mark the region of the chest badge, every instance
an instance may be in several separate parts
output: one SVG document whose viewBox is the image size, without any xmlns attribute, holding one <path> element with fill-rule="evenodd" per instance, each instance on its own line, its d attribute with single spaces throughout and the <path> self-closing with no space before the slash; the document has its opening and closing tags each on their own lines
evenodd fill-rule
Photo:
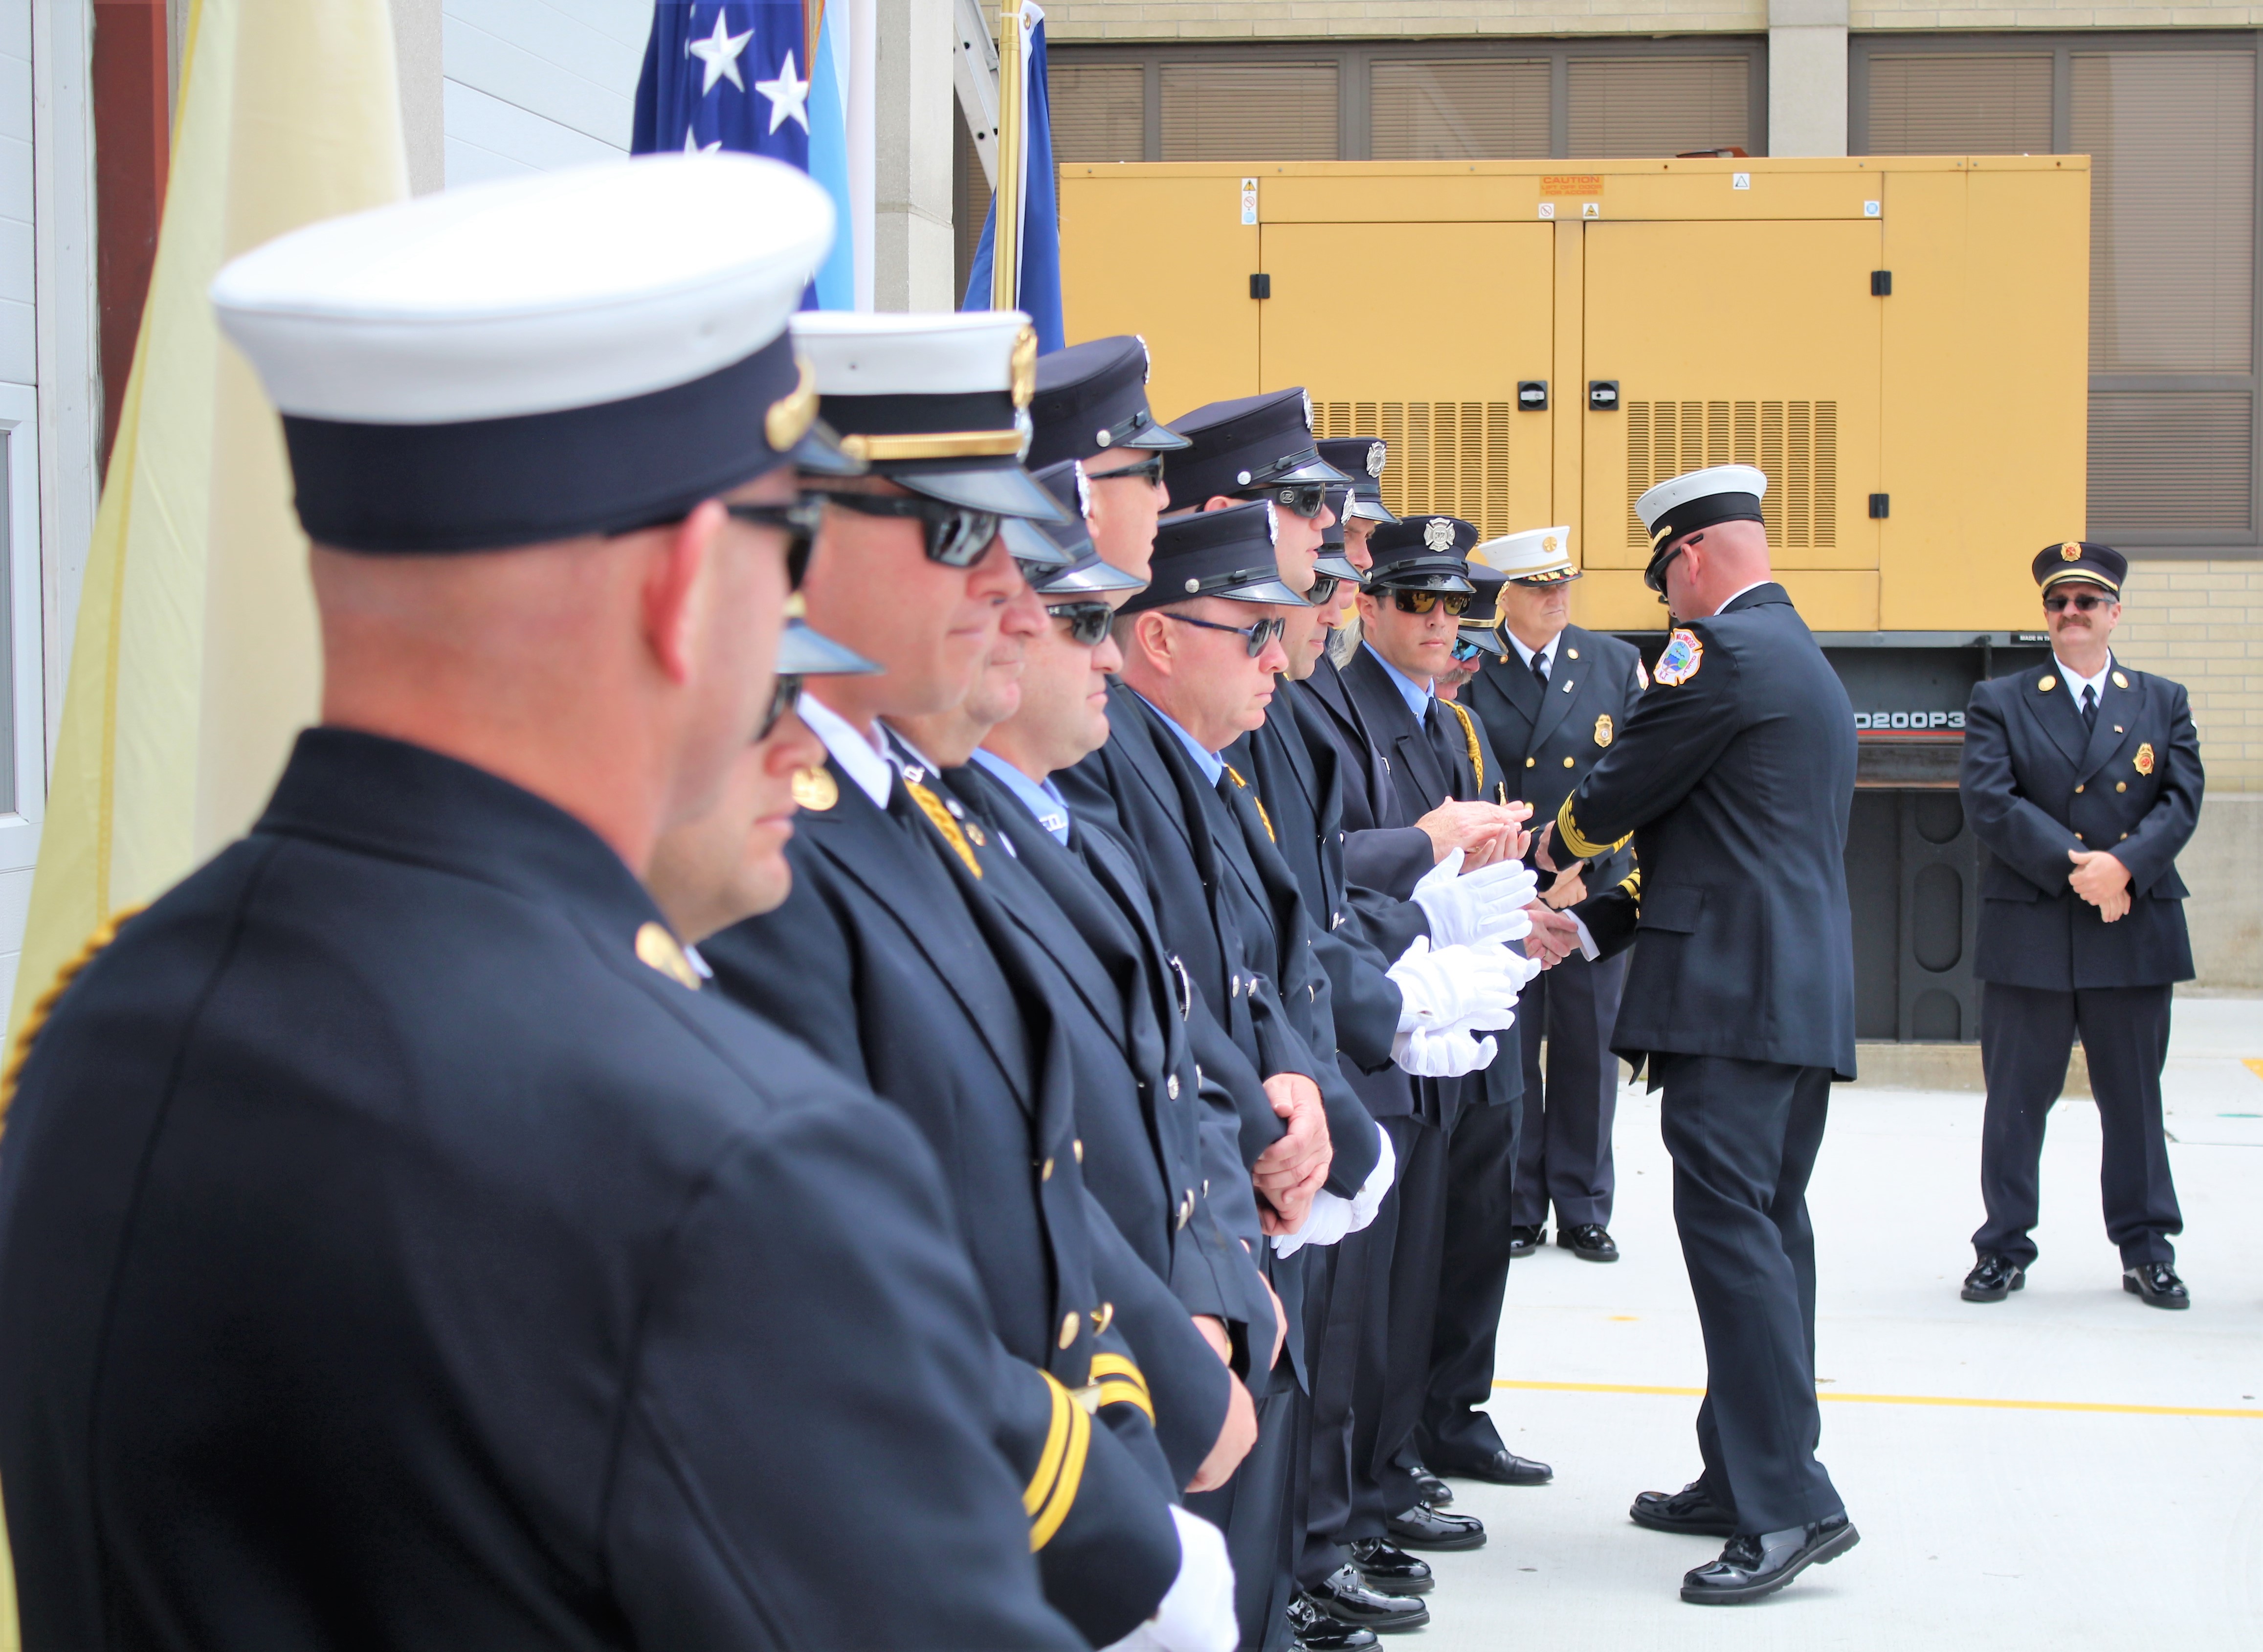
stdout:
<svg viewBox="0 0 2263 1652">
<path fill-rule="evenodd" d="M 1652 673 L 1656 682 L 1667 686 L 1678 686 L 1693 678 L 1702 665 L 1703 644 L 1690 630 L 1677 627 L 1672 634 L 1668 643 L 1659 656 Z"/>
<path fill-rule="evenodd" d="M 699 990 L 699 979 L 677 940 L 663 925 L 648 920 L 640 926 L 635 936 L 634 949 L 639 960 L 690 990 Z"/>
<path fill-rule="evenodd" d="M 2133 759 L 2133 767 L 2139 775 L 2150 775 L 2153 771 L 2155 764 L 2154 749 L 2150 743 L 2141 744 Z"/>
<path fill-rule="evenodd" d="M 837 803 L 839 796 L 838 783 L 828 769 L 821 765 L 813 765 L 798 771 L 792 779 L 792 796 L 799 808 L 814 812 L 828 812 Z"/>
<path fill-rule="evenodd" d="M 1609 747 L 1614 737 L 1614 728 L 1612 719 L 1609 714 L 1602 714 L 1598 715 L 1594 727 L 1593 738 L 1597 747 Z"/>
</svg>

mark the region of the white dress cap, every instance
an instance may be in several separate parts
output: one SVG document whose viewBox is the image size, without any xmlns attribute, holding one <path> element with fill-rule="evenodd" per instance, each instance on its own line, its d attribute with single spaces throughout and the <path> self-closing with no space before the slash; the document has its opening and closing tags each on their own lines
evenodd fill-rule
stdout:
<svg viewBox="0 0 2263 1652">
<path fill-rule="evenodd" d="M 792 319 L 796 342 L 814 369 L 821 396 L 955 395 L 979 393 L 1009 393 L 1016 407 L 1025 406 L 1035 390 L 1036 339 L 1029 317 L 1019 311 L 981 311 L 954 313 L 871 313 L 828 311 L 799 313 Z"/>
<path fill-rule="evenodd" d="M 372 424 L 435 425 L 596 407 L 690 382 L 748 357 L 781 334 L 833 240 L 831 199 L 801 170 L 764 158 L 719 153 L 644 156 L 462 188 L 305 227 L 226 265 L 210 292 L 223 329 L 252 361 L 275 404 L 287 416 Z"/>
<path fill-rule="evenodd" d="M 1471 550 L 1471 561 L 1480 563 L 1514 581 L 1534 583 L 1556 583 L 1579 577 L 1580 571 L 1573 563 L 1571 554 L 1571 529 L 1560 525 L 1517 532 L 1486 540 Z"/>
<path fill-rule="evenodd" d="M 1748 495 L 1756 500 L 1765 495 L 1768 482 L 1764 472 L 1749 465 L 1732 464 L 1695 470 L 1659 483 L 1645 492 L 1637 501 L 1636 511 L 1648 532 L 1655 533 L 1660 520 L 1679 507 L 1720 494 Z"/>
</svg>

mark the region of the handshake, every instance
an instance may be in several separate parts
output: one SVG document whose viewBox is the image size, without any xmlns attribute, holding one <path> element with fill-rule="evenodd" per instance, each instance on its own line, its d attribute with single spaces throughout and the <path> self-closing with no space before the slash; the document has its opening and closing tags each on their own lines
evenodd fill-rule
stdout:
<svg viewBox="0 0 2263 1652">
<path fill-rule="evenodd" d="M 1532 934 L 1536 874 L 1515 861 L 1495 862 L 1464 876 L 1462 851 L 1456 848 L 1415 886 L 1412 897 L 1429 918 L 1429 936 L 1417 938 L 1387 974 L 1402 993 L 1402 1010 L 1392 1055 L 1402 1069 L 1419 1076 L 1453 1077 L 1488 1066 L 1497 1053 L 1497 1041 L 1483 1033 L 1505 1031 L 1515 1025 L 1514 1004 L 1524 985 L 1544 967 L 1542 960 L 1525 957 L 1507 945 Z"/>
</svg>

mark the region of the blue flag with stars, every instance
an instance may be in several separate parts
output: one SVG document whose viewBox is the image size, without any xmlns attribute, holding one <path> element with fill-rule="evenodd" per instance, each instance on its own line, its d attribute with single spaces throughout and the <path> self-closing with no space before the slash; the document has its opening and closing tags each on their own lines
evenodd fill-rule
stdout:
<svg viewBox="0 0 2263 1652">
<path fill-rule="evenodd" d="M 801 0 L 657 0 L 653 27 L 637 91 L 631 149 L 636 154 L 724 149 L 769 156 L 808 171 L 810 156 L 809 57 Z"/>
</svg>

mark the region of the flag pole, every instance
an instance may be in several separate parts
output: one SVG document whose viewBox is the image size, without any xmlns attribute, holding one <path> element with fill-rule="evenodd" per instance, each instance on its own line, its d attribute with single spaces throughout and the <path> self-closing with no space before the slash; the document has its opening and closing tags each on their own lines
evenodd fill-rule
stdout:
<svg viewBox="0 0 2263 1652">
<path fill-rule="evenodd" d="M 1024 179 L 1026 134 L 1026 76 L 1022 23 L 1018 0 L 1004 0 L 1000 14 L 999 62 L 999 128 L 994 214 L 991 308 L 1008 311 L 1017 308 L 1020 256 L 1021 208 Z"/>
</svg>

